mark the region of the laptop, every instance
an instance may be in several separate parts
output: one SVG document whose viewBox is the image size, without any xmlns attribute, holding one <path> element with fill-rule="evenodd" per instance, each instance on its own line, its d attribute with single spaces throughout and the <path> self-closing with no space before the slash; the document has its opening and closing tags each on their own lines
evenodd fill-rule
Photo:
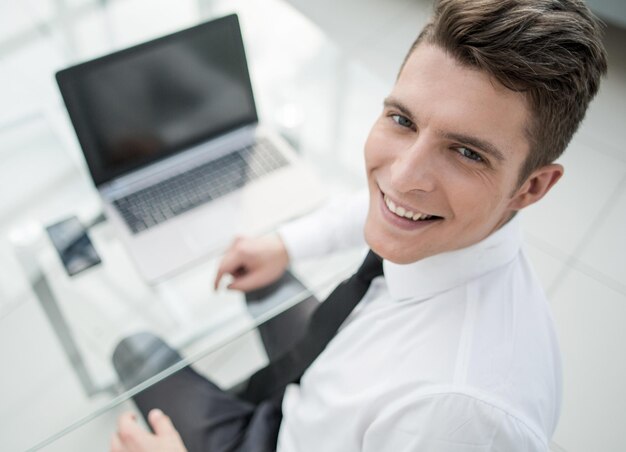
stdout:
<svg viewBox="0 0 626 452">
<path fill-rule="evenodd" d="M 233 14 L 59 71 L 56 79 L 83 152 L 90 174 L 103 202 L 104 212 L 129 252 L 146 281 L 156 282 L 217 251 L 226 248 L 236 234 L 255 234 L 312 209 L 323 200 L 325 189 L 310 168 L 301 161 L 290 146 L 275 133 L 259 123 L 238 18 Z"/>
</svg>

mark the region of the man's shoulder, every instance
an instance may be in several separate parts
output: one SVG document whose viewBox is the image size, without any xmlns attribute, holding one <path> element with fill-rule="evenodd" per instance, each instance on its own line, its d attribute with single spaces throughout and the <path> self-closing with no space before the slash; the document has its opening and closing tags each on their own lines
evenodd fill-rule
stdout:
<svg viewBox="0 0 626 452">
<path fill-rule="evenodd" d="M 464 443 L 489 444 L 498 445 L 497 450 L 512 450 L 520 444 L 532 444 L 531 450 L 544 450 L 551 432 L 548 432 L 533 419 L 504 400 L 487 391 L 465 385 L 433 385 L 408 392 L 403 398 L 390 404 L 381 410 L 375 424 L 418 436 L 427 432 L 430 441 L 440 439 L 449 442 L 460 441 Z"/>
<path fill-rule="evenodd" d="M 460 349 L 466 351 L 458 356 L 457 369 L 463 369 L 456 376 L 457 381 L 478 394 L 488 395 L 487 400 L 498 401 L 518 413 L 522 413 L 535 424 L 551 434 L 559 415 L 562 386 L 562 374 L 560 350 L 550 307 L 540 283 L 525 255 L 521 252 L 519 258 L 485 278 L 476 290 L 468 290 L 468 311 L 464 327 L 468 332 L 461 338 Z"/>
</svg>

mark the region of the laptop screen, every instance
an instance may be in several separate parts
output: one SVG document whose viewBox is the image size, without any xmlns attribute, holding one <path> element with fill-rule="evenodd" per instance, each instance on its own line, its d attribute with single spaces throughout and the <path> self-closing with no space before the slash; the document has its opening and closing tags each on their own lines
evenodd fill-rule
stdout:
<svg viewBox="0 0 626 452">
<path fill-rule="evenodd" d="M 127 172 L 234 129 L 258 121 L 237 15 L 231 15 L 57 72 L 57 81 L 95 184 L 99 185 Z"/>
</svg>

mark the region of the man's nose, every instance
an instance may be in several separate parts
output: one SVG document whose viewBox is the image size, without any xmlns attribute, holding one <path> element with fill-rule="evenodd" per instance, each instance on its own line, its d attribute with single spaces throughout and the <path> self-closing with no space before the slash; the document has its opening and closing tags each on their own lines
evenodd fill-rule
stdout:
<svg viewBox="0 0 626 452">
<path fill-rule="evenodd" d="M 433 140 L 421 135 L 406 148 L 396 154 L 394 161 L 391 166 L 391 182 L 394 189 L 400 192 L 408 192 L 413 191 L 430 192 L 434 190 L 436 184 L 437 148 L 437 143 Z"/>
</svg>

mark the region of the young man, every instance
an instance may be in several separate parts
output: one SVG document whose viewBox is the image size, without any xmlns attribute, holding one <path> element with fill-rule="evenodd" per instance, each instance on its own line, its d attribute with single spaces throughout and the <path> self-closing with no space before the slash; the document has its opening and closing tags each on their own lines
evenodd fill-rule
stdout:
<svg viewBox="0 0 626 452">
<path fill-rule="evenodd" d="M 560 178 L 564 169 L 553 161 L 564 151 L 598 88 L 601 75 L 607 70 L 598 24 L 580 0 L 442 0 L 436 3 L 434 16 L 413 45 L 364 147 L 369 196 L 334 205 L 282 228 L 277 236 L 237 240 L 225 255 L 216 278 L 216 287 L 224 274 L 233 274 L 232 289 L 249 290 L 271 282 L 282 274 L 290 261 L 364 242 L 383 260 L 384 276 L 375 279 L 362 301 L 299 381 L 287 387 L 276 424 L 279 451 L 546 451 L 559 417 L 561 385 L 559 353 L 547 302 L 522 249 L 516 212 L 540 200 Z M 148 416 L 155 435 L 142 431 L 128 414 L 122 417 L 111 450 L 203 450 L 247 450 L 248 426 L 266 406 L 262 404 L 241 415 L 247 419 L 236 428 L 238 437 L 223 449 L 204 434 L 205 444 L 195 439 L 178 416 L 172 416 L 177 429 L 183 429 L 184 446 L 169 418 L 155 410 Z"/>
</svg>

